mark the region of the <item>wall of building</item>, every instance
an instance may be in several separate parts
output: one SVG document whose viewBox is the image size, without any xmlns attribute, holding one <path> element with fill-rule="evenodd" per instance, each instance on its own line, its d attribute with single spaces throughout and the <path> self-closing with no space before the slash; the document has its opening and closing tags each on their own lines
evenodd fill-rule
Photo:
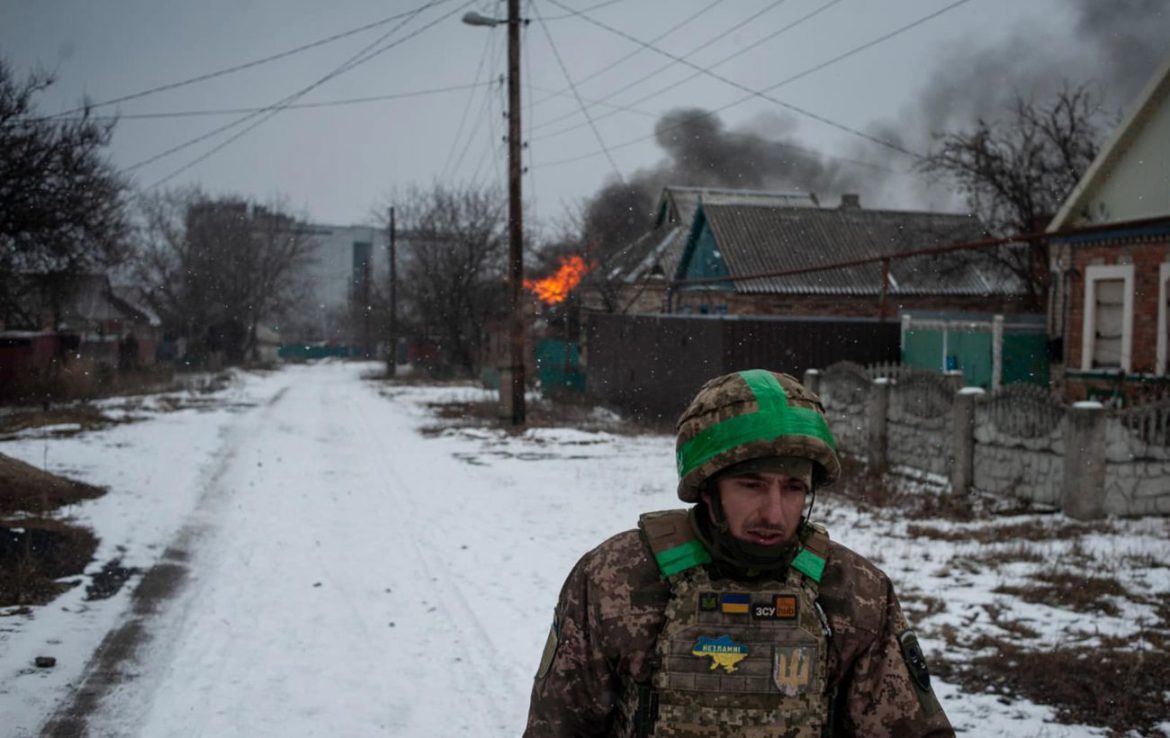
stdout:
<svg viewBox="0 0 1170 738">
<path fill-rule="evenodd" d="M 1110 241 L 1082 243 L 1062 246 L 1066 275 L 1060 288 L 1067 293 L 1066 315 L 1063 320 L 1065 361 L 1063 383 L 1067 399 L 1084 400 L 1090 393 L 1117 392 L 1125 403 L 1139 402 L 1147 398 L 1165 396 L 1170 387 L 1170 377 L 1166 376 L 1165 367 L 1157 367 L 1159 278 L 1161 264 L 1170 262 L 1170 238 L 1163 236 L 1156 239 L 1126 242 Z M 1083 375 L 1083 343 L 1085 323 L 1085 276 L 1089 266 L 1112 266 L 1133 265 L 1133 310 L 1130 377 L 1118 377 L 1116 372 L 1090 376 Z M 1164 382 L 1152 381 L 1158 377 L 1164 378 Z"/>
</svg>

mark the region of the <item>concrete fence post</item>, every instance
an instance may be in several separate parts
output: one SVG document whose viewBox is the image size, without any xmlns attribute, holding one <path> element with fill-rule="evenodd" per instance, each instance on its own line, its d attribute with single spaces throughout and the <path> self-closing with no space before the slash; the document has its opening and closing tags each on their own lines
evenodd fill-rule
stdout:
<svg viewBox="0 0 1170 738">
<path fill-rule="evenodd" d="M 809 368 L 804 371 L 802 383 L 806 389 L 819 396 L 820 392 L 819 384 L 820 374 L 819 370 L 814 368 Z"/>
<path fill-rule="evenodd" d="M 867 464 L 870 471 L 875 474 L 884 474 L 887 468 L 887 455 L 888 445 L 887 422 L 891 379 L 885 377 L 875 378 L 870 394 L 867 421 L 868 429 Z"/>
<path fill-rule="evenodd" d="M 965 385 L 965 379 L 963 371 L 958 369 L 954 370 L 949 370 L 944 372 L 944 380 L 949 388 L 955 391 L 961 390 Z"/>
<path fill-rule="evenodd" d="M 964 387 L 957 392 L 952 409 L 952 433 L 951 456 L 949 460 L 950 478 L 953 493 L 960 495 L 968 495 L 973 487 L 975 403 L 977 398 L 985 393 L 980 387 Z"/>
<path fill-rule="evenodd" d="M 1103 406 L 1097 402 L 1076 402 L 1067 414 L 1067 425 L 1064 440 L 1064 472 L 1061 508 L 1066 515 L 1081 520 L 1104 518 L 1105 476 L 1106 415 Z"/>
</svg>

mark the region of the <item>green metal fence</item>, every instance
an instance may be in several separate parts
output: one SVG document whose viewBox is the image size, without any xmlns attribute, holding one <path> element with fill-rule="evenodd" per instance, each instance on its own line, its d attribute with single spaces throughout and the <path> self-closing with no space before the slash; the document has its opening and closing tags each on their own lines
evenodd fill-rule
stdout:
<svg viewBox="0 0 1170 738">
<path fill-rule="evenodd" d="M 538 375 L 543 393 L 572 392 L 583 393 L 585 389 L 585 376 L 580 367 L 579 343 L 555 339 L 545 339 L 538 342 L 535 350 Z"/>
<path fill-rule="evenodd" d="M 901 364 L 939 371 L 962 371 L 966 385 L 991 389 L 1006 384 L 1025 382 L 1047 386 L 1050 378 L 1045 325 L 1035 316 L 1012 316 L 1010 321 L 1001 316 L 972 316 L 968 318 L 952 315 L 904 315 L 902 321 Z"/>
</svg>

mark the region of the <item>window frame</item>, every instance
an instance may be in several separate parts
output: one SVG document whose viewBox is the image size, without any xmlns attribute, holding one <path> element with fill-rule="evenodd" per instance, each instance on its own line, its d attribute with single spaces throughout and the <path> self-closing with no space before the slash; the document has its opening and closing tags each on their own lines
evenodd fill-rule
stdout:
<svg viewBox="0 0 1170 738">
<path fill-rule="evenodd" d="M 1155 374 L 1162 375 L 1170 375 L 1170 365 L 1168 365 L 1168 353 L 1170 349 L 1168 337 L 1168 308 L 1167 303 L 1170 298 L 1170 262 L 1163 262 L 1159 268 L 1158 311 L 1157 316 L 1156 367 Z"/>
<path fill-rule="evenodd" d="M 1119 371 L 1129 374 L 1132 370 L 1132 353 L 1134 310 L 1134 264 L 1122 265 L 1091 265 L 1086 267 L 1083 309 L 1081 370 L 1087 372 L 1112 372 Z M 1096 330 L 1096 282 L 1107 281 L 1122 279 L 1124 293 L 1120 367 L 1093 367 L 1094 342 Z"/>
</svg>

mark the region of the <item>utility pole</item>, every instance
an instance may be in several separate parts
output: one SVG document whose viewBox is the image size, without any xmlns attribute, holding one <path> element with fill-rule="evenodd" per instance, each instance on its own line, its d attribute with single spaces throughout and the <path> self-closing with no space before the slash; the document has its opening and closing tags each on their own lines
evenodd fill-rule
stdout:
<svg viewBox="0 0 1170 738">
<path fill-rule="evenodd" d="M 519 0 L 508 0 L 508 97 L 509 131 L 509 239 L 511 330 L 511 384 L 512 426 L 520 426 L 525 424 L 525 352 L 523 306 L 523 251 L 521 135 L 520 76 L 520 27 Z"/>
<path fill-rule="evenodd" d="M 520 75 L 520 25 L 519 0 L 508 0 L 508 16 L 506 22 L 474 12 L 466 13 L 461 20 L 468 25 L 493 27 L 502 23 L 508 25 L 508 114 L 509 186 L 509 281 L 510 315 L 509 337 L 510 355 L 510 383 L 511 425 L 520 426 L 525 424 L 525 331 L 523 311 L 523 249 Z"/>
<path fill-rule="evenodd" d="M 388 234 L 389 268 L 389 294 L 390 310 L 389 343 L 387 362 L 388 376 L 395 377 L 397 373 L 397 359 L 398 337 L 396 289 L 397 285 L 396 254 L 396 236 L 395 209 L 392 205 L 389 209 Z"/>
</svg>

